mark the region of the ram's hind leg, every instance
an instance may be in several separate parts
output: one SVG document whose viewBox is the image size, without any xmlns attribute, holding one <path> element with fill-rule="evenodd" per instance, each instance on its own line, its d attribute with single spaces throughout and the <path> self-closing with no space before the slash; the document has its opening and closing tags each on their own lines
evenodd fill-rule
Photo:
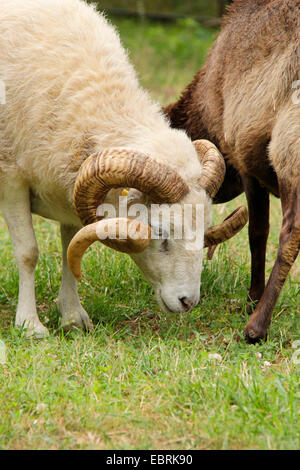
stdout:
<svg viewBox="0 0 300 470">
<path fill-rule="evenodd" d="M 48 330 L 42 325 L 37 315 L 35 296 L 35 270 L 38 258 L 38 249 L 33 227 L 30 206 L 29 188 L 16 178 L 10 183 L 5 182 L 3 189 L 3 199 L 1 199 L 1 208 L 8 227 L 15 255 L 19 270 L 19 295 L 15 323 L 16 327 L 25 328 L 27 336 L 43 337 L 48 334 Z"/>
<path fill-rule="evenodd" d="M 61 225 L 61 235 L 63 255 L 63 263 L 62 282 L 58 302 L 58 307 L 62 316 L 62 326 L 64 329 L 81 328 L 88 330 L 92 329 L 93 327 L 92 323 L 87 313 L 81 305 L 78 294 L 77 283 L 69 268 L 67 260 L 67 250 L 71 240 L 77 231 L 77 228 L 64 225 Z"/>
<path fill-rule="evenodd" d="M 253 343 L 265 338 L 267 334 L 267 329 L 271 322 L 272 312 L 279 295 L 290 269 L 297 257 L 300 247 L 300 181 L 295 188 L 291 183 L 279 181 L 280 195 L 282 203 L 283 215 L 283 222 L 280 237 L 279 247 L 276 261 L 269 280 L 263 295 L 256 309 L 250 318 L 245 330 L 246 338 L 248 342 Z"/>
</svg>

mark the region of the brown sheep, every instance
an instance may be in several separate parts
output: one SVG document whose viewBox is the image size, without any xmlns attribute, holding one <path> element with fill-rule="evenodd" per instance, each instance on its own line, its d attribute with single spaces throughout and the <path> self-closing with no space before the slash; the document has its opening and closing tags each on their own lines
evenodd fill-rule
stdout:
<svg viewBox="0 0 300 470">
<path fill-rule="evenodd" d="M 285 280 L 299 252 L 300 244 L 300 104 L 299 96 L 300 62 L 300 0 L 235 0 L 224 19 L 221 31 L 208 56 L 207 61 L 177 102 L 165 108 L 173 127 L 185 129 L 192 139 L 209 139 L 217 145 L 225 157 L 227 168 L 227 176 L 214 202 L 226 202 L 245 190 L 249 209 L 249 235 L 252 263 L 251 285 L 248 298 L 256 307 L 253 313 L 249 305 L 248 312 L 252 314 L 245 329 L 247 342 L 254 343 L 266 337 L 273 310 Z M 269 230 L 269 193 L 281 198 L 283 217 L 277 258 L 268 282 L 265 287 L 265 265 L 266 247 Z"/>
</svg>

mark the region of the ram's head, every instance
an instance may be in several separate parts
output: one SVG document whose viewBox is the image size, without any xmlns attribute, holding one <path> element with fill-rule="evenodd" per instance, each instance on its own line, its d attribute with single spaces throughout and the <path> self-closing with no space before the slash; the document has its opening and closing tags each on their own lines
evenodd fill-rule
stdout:
<svg viewBox="0 0 300 470">
<path fill-rule="evenodd" d="M 113 148 L 91 156 L 85 161 L 80 170 L 75 184 L 74 201 L 77 212 L 84 226 L 76 235 L 70 244 L 68 252 L 68 260 L 70 268 L 76 278 L 81 280 L 81 260 L 84 253 L 90 245 L 96 241 L 100 241 L 111 248 L 129 254 L 142 271 L 147 280 L 153 285 L 160 305 L 165 311 L 176 312 L 186 312 L 199 302 L 203 248 L 208 247 L 210 258 L 217 244 L 229 239 L 242 229 L 247 222 L 247 210 L 241 206 L 219 226 L 208 227 L 211 211 L 211 201 L 222 184 L 225 173 L 225 166 L 223 157 L 212 143 L 202 140 L 193 142 L 202 166 L 201 175 L 192 187 L 175 171 L 166 165 L 158 162 L 146 155 L 126 149 Z M 109 191 L 114 188 L 130 188 L 128 199 L 128 217 L 103 218 L 103 212 L 99 218 L 99 211 Z M 131 217 L 133 206 L 137 202 L 139 208 L 146 207 L 146 211 L 139 211 L 139 217 Z M 153 212 L 158 206 L 162 221 L 153 217 Z M 201 214 L 197 220 L 198 208 Z"/>
</svg>

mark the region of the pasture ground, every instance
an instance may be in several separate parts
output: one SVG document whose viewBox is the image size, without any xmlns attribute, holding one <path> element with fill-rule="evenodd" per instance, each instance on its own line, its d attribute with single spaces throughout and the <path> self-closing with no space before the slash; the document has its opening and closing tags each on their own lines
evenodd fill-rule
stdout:
<svg viewBox="0 0 300 470">
<path fill-rule="evenodd" d="M 287 281 L 275 310 L 269 338 L 265 344 L 250 346 L 244 342 L 242 332 L 247 319 L 245 301 L 250 278 L 249 272 L 250 262 L 246 228 L 235 238 L 218 249 L 212 262 L 206 261 L 203 270 L 200 305 L 187 315 L 166 315 L 159 310 L 152 295 L 152 290 L 129 258 L 98 245 L 91 248 L 84 258 L 84 279 L 80 286 L 80 295 L 84 306 L 94 321 L 95 329 L 90 335 L 75 331 L 65 334 L 61 331 L 56 303 L 60 281 L 61 265 L 59 232 L 56 223 L 33 217 L 40 249 L 40 256 L 36 277 L 36 288 L 39 316 L 51 333 L 49 338 L 41 341 L 29 340 L 13 329 L 13 315 L 17 303 L 18 275 L 4 221 L 0 218 L 0 335 L 7 347 L 7 362 L 0 367 L 0 449 L 298 449 L 300 444 L 299 412 L 300 408 L 299 367 L 296 363 L 295 341 L 299 339 L 300 264 L 298 259 Z M 216 32 L 201 28 L 190 19 L 170 27 L 116 19 L 123 40 L 137 69 L 142 82 L 161 103 L 167 103 L 175 99 L 202 63 Z M 269 273 L 275 258 L 281 219 L 280 203 L 272 198 L 271 232 L 268 246 L 267 263 Z M 222 219 L 245 198 L 241 197 L 227 205 L 214 207 L 214 218 L 216 222 Z"/>
</svg>

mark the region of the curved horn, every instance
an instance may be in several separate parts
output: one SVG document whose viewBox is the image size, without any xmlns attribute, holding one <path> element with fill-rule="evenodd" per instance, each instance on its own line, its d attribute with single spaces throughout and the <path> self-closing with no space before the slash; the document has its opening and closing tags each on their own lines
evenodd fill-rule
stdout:
<svg viewBox="0 0 300 470">
<path fill-rule="evenodd" d="M 205 140 L 197 140 L 193 142 L 195 147 L 198 154 L 199 159 L 203 166 L 202 173 L 199 182 L 200 186 L 207 192 L 212 199 L 214 198 L 218 191 L 221 186 L 225 176 L 226 168 L 225 162 L 223 157 L 215 145 L 209 141 Z"/>
<path fill-rule="evenodd" d="M 76 279 L 81 281 L 81 260 L 86 250 L 96 241 L 100 241 L 105 245 L 118 251 L 125 253 L 138 253 L 143 251 L 149 244 L 151 237 L 151 227 L 139 221 L 122 218 L 114 218 L 112 219 L 103 219 L 102 221 L 94 223 L 82 228 L 72 239 L 68 248 L 67 258 L 70 269 Z"/>
<path fill-rule="evenodd" d="M 137 189 L 144 193 L 149 195 L 152 201 L 158 203 L 176 203 L 185 195 L 189 192 L 189 188 L 182 178 L 178 174 L 178 173 L 167 166 L 152 159 L 147 155 L 127 149 L 115 148 L 105 150 L 100 153 L 92 155 L 85 160 L 80 169 L 76 180 L 74 194 L 74 201 L 77 212 L 81 220 L 84 225 L 97 221 L 96 212 L 97 208 L 104 200 L 108 192 L 111 188 L 128 187 Z"/>
<path fill-rule="evenodd" d="M 247 224 L 248 220 L 248 212 L 246 206 L 240 206 L 219 225 L 210 227 L 205 233 L 204 238 L 204 246 L 209 248 L 209 252 L 208 256 L 210 260 L 213 255 L 215 249 L 217 245 L 231 238 L 239 232 Z"/>
</svg>

